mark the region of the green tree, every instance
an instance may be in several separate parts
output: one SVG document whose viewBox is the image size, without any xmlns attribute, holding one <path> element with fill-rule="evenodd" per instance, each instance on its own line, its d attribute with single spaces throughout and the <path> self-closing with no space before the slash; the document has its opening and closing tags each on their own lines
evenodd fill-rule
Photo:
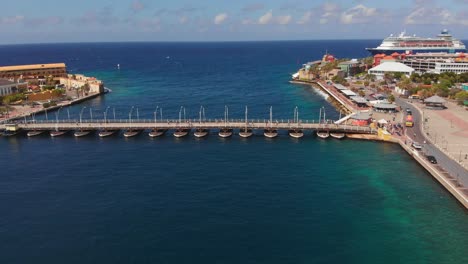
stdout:
<svg viewBox="0 0 468 264">
<path fill-rule="evenodd" d="M 458 104 L 463 105 L 464 101 L 468 100 L 468 91 L 461 91 L 456 94 L 455 95 L 455 99 L 457 100 Z"/>
<path fill-rule="evenodd" d="M 395 98 L 393 94 L 390 94 L 387 99 L 390 103 L 393 103 L 395 100 Z"/>
</svg>

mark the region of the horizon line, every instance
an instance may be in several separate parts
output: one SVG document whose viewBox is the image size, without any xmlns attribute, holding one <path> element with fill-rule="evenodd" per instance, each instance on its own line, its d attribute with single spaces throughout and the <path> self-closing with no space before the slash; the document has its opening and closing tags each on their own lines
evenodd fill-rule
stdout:
<svg viewBox="0 0 468 264">
<path fill-rule="evenodd" d="M 277 40 L 273 39 L 269 40 L 132 40 L 100 41 L 74 41 L 66 42 L 68 41 L 60 42 L 36 42 L 14 43 L 0 43 L 0 46 L 19 45 L 32 45 L 55 44 L 88 44 L 111 43 L 228 43 L 251 42 L 278 42 L 311 41 L 380 41 L 380 39 L 335 39 L 331 38 L 329 39 L 291 39 Z"/>
</svg>

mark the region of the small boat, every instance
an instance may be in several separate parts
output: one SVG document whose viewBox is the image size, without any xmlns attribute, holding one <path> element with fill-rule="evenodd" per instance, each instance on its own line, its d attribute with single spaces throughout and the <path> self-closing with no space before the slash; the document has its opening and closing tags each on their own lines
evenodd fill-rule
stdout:
<svg viewBox="0 0 468 264">
<path fill-rule="evenodd" d="M 328 138 L 330 135 L 328 131 L 317 131 L 317 136 L 324 139 Z"/>
<path fill-rule="evenodd" d="M 173 135 L 177 138 L 179 138 L 187 136 L 190 130 L 191 129 L 186 129 L 180 128 L 176 130 Z"/>
<path fill-rule="evenodd" d="M 219 131 L 218 135 L 223 138 L 227 138 L 232 136 L 233 132 L 232 132 L 233 130 L 229 128 L 223 128 Z"/>
<path fill-rule="evenodd" d="M 90 130 L 81 130 L 79 131 L 75 131 L 74 134 L 75 137 L 83 137 L 88 135 L 92 132 L 94 131 Z"/>
<path fill-rule="evenodd" d="M 253 133 L 252 129 L 244 129 L 246 128 L 242 129 L 239 132 L 239 136 L 245 138 L 247 138 L 253 135 Z"/>
<path fill-rule="evenodd" d="M 302 138 L 304 135 L 303 131 L 299 129 L 295 129 L 293 130 L 289 130 L 289 135 L 294 138 Z"/>
<path fill-rule="evenodd" d="M 335 133 L 330 133 L 330 136 L 336 139 L 343 139 L 345 137 L 345 133 L 341 133 L 333 132 Z"/>
<path fill-rule="evenodd" d="M 153 129 L 148 135 L 151 137 L 158 137 L 164 135 L 167 131 L 167 129 Z"/>
<path fill-rule="evenodd" d="M 275 129 L 265 129 L 264 134 L 265 137 L 270 138 L 274 138 L 278 136 L 277 130 Z"/>
<path fill-rule="evenodd" d="M 39 135 L 45 132 L 46 131 L 35 130 L 31 130 L 33 131 L 28 131 L 27 134 L 28 137 L 38 136 Z"/>
<path fill-rule="evenodd" d="M 18 134 L 19 134 L 19 130 L 17 131 L 5 131 L 2 133 L 0 135 L 5 137 L 9 137 L 14 136 Z"/>
<path fill-rule="evenodd" d="M 130 129 L 124 132 L 124 137 L 133 137 L 138 135 L 143 131 L 141 130 L 136 130 Z"/>
<path fill-rule="evenodd" d="M 61 136 L 67 133 L 69 131 L 65 130 L 61 131 L 62 130 L 53 130 L 55 131 L 50 131 L 50 136 L 52 137 L 56 137 Z"/>
<path fill-rule="evenodd" d="M 198 138 L 200 138 L 204 137 L 208 135 L 209 131 L 208 129 L 200 128 L 199 128 L 194 132 L 194 136 Z"/>
<path fill-rule="evenodd" d="M 99 137 L 108 137 L 113 135 L 120 130 L 103 130 L 98 133 Z"/>
</svg>

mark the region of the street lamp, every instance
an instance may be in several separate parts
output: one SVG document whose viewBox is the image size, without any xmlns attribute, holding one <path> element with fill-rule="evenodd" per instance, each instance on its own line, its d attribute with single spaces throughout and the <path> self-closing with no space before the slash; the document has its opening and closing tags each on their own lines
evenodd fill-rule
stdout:
<svg viewBox="0 0 468 264">
<path fill-rule="evenodd" d="M 131 118 L 134 107 L 135 106 L 132 106 L 130 111 L 129 114 L 129 122 L 132 123 L 132 118 Z"/>
<path fill-rule="evenodd" d="M 57 112 L 56 115 L 56 123 L 60 122 L 58 121 L 58 117 L 60 112 L 60 109 L 63 107 L 60 107 Z"/>
<path fill-rule="evenodd" d="M 83 110 L 87 107 L 85 106 L 81 109 L 79 117 L 80 119 L 80 123 L 82 123 L 82 118 Z"/>
<path fill-rule="evenodd" d="M 108 106 L 105 111 L 104 114 L 104 120 L 106 124 L 107 122 L 107 112 L 110 107 Z"/>
<path fill-rule="evenodd" d="M 157 120 L 157 114 L 159 106 L 156 106 L 156 108 L 154 114 L 154 121 L 156 124 Z"/>
</svg>

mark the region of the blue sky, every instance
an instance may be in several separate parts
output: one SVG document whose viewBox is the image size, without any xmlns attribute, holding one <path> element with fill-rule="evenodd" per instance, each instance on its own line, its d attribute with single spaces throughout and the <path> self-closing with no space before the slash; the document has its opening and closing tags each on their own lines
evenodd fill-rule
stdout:
<svg viewBox="0 0 468 264">
<path fill-rule="evenodd" d="M 227 1 L 205 0 L 201 1 L 185 0 L 73 0 L 16 0 L 2 2 L 0 16 L 0 43 L 78 42 L 119 41 L 217 41 L 262 40 L 331 39 L 380 39 L 392 33 L 398 33 L 405 29 L 408 33 L 429 36 L 436 35 L 441 29 L 448 28 L 457 38 L 468 39 L 468 0 L 397 0 L 389 1 L 361 0 L 337 0 L 333 1 L 317 0 L 235 0 Z"/>
</svg>

